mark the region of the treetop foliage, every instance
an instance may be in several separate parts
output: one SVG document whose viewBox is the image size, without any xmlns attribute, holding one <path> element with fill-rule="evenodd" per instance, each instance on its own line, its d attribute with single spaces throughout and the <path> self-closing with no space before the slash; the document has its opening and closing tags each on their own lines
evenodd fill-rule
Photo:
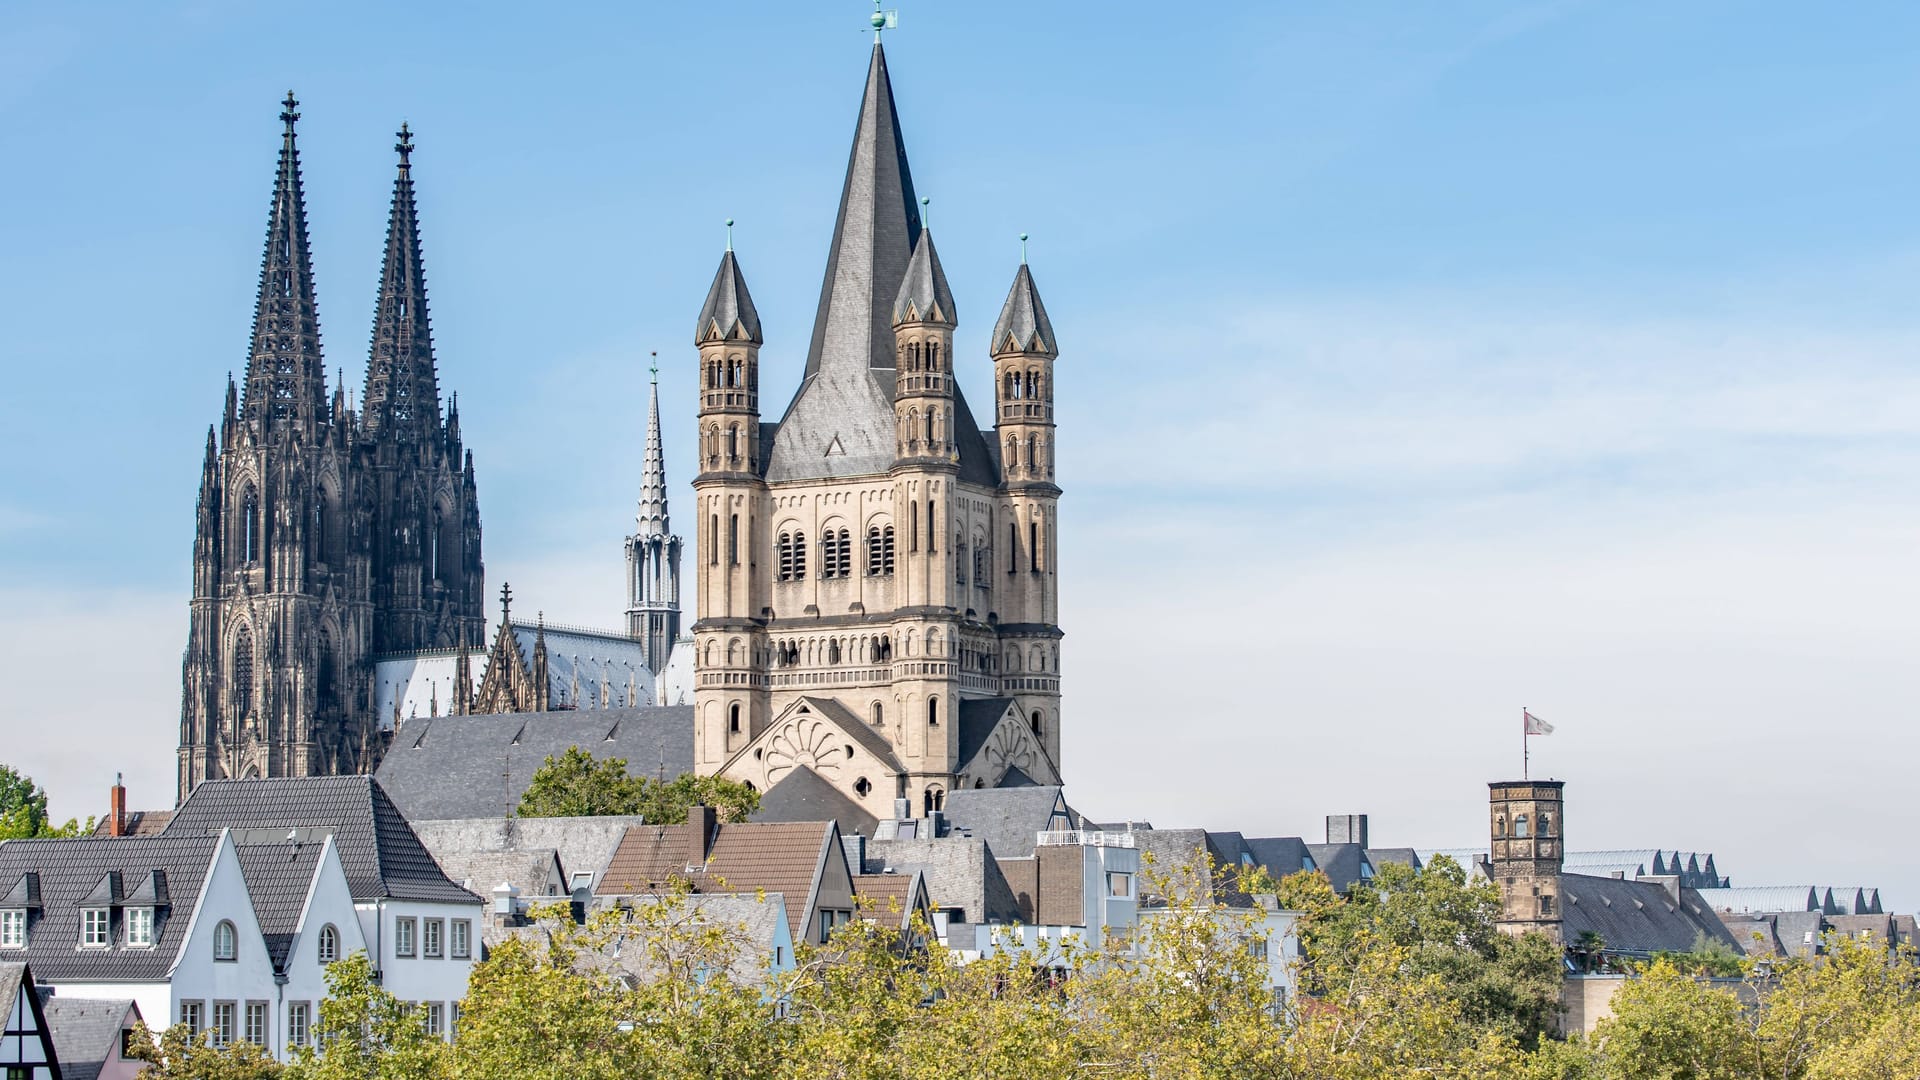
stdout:
<svg viewBox="0 0 1920 1080">
<path fill-rule="evenodd" d="M 649 823 L 670 824 L 685 822 L 692 806 L 703 804 L 714 807 L 721 821 L 743 821 L 759 806 L 759 793 L 743 783 L 716 776 L 683 774 L 670 781 L 629 775 L 625 758 L 599 758 L 575 745 L 558 757 L 550 756 L 535 773 L 516 810 L 521 817 L 561 817 L 641 814 Z"/>
</svg>

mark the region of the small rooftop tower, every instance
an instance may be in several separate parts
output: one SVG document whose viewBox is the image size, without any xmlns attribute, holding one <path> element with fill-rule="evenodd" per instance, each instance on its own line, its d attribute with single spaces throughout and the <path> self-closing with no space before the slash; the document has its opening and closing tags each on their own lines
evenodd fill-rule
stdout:
<svg viewBox="0 0 1920 1080">
<path fill-rule="evenodd" d="M 1502 906 L 1499 927 L 1503 932 L 1516 935 L 1534 931 L 1545 933 L 1557 943 L 1562 943 L 1562 913 L 1559 888 L 1563 859 L 1563 781 L 1521 781 L 1490 782 L 1490 874 L 1501 890 Z"/>
</svg>

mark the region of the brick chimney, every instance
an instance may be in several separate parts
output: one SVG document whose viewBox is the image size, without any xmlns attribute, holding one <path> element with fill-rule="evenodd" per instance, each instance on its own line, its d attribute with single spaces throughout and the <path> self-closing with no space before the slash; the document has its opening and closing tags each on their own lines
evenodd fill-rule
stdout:
<svg viewBox="0 0 1920 1080">
<path fill-rule="evenodd" d="M 112 837 L 124 837 L 127 819 L 126 804 L 126 791 L 123 785 L 123 775 L 117 772 L 115 782 L 110 790 L 109 811 L 107 822 L 107 836 Z"/>
<path fill-rule="evenodd" d="M 702 804 L 697 804 L 690 808 L 688 818 L 688 868 L 704 867 L 716 824 L 716 812 L 713 807 Z"/>
</svg>

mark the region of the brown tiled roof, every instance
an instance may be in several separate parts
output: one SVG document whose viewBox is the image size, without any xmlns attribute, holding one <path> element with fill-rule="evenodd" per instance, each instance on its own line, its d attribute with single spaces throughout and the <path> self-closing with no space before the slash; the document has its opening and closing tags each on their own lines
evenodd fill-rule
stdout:
<svg viewBox="0 0 1920 1080">
<path fill-rule="evenodd" d="M 619 896 L 663 891 L 674 880 L 688 880 L 697 893 L 768 891 L 784 894 L 791 927 L 804 928 L 816 880 L 835 830 L 831 822 L 717 824 L 704 869 L 689 874 L 690 838 L 688 825 L 636 826 L 627 830 L 596 890 L 596 896 Z"/>
<path fill-rule="evenodd" d="M 121 837 L 149 836 L 156 835 L 164 831 L 174 812 L 170 810 L 158 810 L 156 811 L 129 811 L 126 816 L 125 827 Z M 91 835 L 97 837 L 109 837 L 110 822 L 103 817 L 96 825 Z"/>
<path fill-rule="evenodd" d="M 853 876 L 854 891 L 861 906 L 861 914 L 887 929 L 898 929 L 911 914 L 911 890 L 916 874 L 862 874 Z"/>
</svg>

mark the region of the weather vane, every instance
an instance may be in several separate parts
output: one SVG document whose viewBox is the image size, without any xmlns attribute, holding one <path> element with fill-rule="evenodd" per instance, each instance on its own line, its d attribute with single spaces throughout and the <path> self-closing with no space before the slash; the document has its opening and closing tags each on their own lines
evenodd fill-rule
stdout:
<svg viewBox="0 0 1920 1080">
<path fill-rule="evenodd" d="M 882 30 L 898 28 L 898 10 L 881 10 L 882 0 L 874 0 L 875 9 L 870 18 L 870 23 L 873 30 L 876 44 L 880 42 Z"/>
<path fill-rule="evenodd" d="M 657 383 L 658 368 L 657 359 L 657 351 L 650 352 L 651 359 L 650 366 L 650 371 L 653 377 L 653 381 Z"/>
</svg>

